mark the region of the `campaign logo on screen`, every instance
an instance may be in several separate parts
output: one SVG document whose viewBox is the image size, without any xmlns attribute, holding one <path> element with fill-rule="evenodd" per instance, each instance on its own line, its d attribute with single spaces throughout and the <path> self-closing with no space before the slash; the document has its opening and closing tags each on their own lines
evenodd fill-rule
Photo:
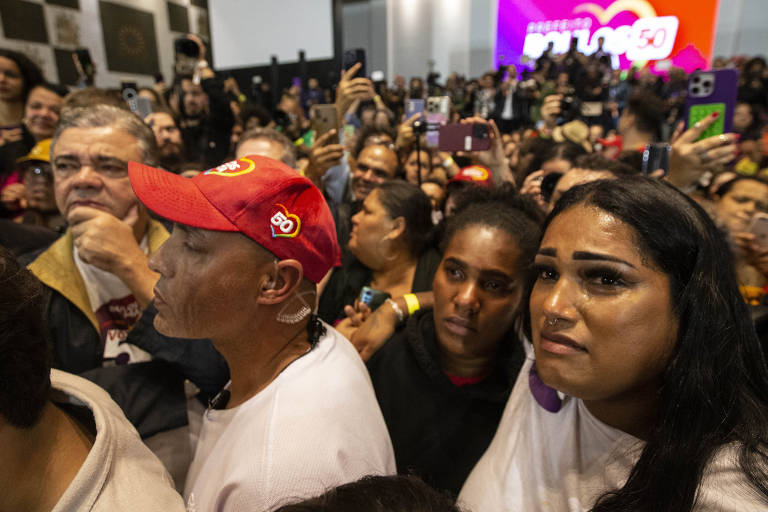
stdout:
<svg viewBox="0 0 768 512">
<path fill-rule="evenodd" d="M 597 51 L 599 40 L 603 39 L 603 50 L 611 55 L 613 67 L 627 68 L 634 63 L 658 62 L 682 67 L 688 71 L 707 66 L 711 60 L 715 15 L 719 0 L 595 0 L 591 3 L 580 0 L 555 0 L 537 5 L 524 4 L 510 0 L 499 0 L 496 63 L 528 63 L 541 56 L 551 43 L 554 54 L 567 52 L 573 38 L 577 39 L 577 50 L 589 56 Z"/>
</svg>

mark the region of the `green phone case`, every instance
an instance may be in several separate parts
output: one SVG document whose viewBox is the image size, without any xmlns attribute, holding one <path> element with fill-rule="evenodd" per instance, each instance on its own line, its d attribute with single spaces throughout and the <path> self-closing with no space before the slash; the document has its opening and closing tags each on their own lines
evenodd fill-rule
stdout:
<svg viewBox="0 0 768 512">
<path fill-rule="evenodd" d="M 719 135 L 724 133 L 725 103 L 711 103 L 691 106 L 689 112 L 688 126 L 693 126 L 699 121 L 709 116 L 715 112 L 719 112 L 720 114 L 717 120 L 705 130 L 697 140 L 700 140 L 709 137 Z"/>
</svg>

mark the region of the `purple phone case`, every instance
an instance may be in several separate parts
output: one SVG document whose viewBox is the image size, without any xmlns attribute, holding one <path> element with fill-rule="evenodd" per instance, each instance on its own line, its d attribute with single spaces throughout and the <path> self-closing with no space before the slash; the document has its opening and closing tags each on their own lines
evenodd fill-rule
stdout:
<svg viewBox="0 0 768 512">
<path fill-rule="evenodd" d="M 732 132 L 733 116 L 737 100 L 738 82 L 738 71 L 733 69 L 723 69 L 698 72 L 694 72 L 688 79 L 688 91 L 690 91 L 691 83 L 694 78 L 697 74 L 713 74 L 715 83 L 711 94 L 700 97 L 694 97 L 689 93 L 686 99 L 685 118 L 686 128 L 688 128 L 690 108 L 694 106 L 721 103 L 725 104 L 725 112 L 723 121 L 724 125 L 724 133 Z"/>
<path fill-rule="evenodd" d="M 406 101 L 405 108 L 405 119 L 408 119 L 417 113 L 423 114 L 418 120 L 424 120 L 425 105 L 425 100 L 421 99 L 410 99 Z"/>
</svg>

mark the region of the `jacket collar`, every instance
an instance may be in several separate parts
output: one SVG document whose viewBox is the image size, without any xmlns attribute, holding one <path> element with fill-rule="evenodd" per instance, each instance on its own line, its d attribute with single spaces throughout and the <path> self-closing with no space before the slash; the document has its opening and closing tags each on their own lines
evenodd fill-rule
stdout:
<svg viewBox="0 0 768 512">
<path fill-rule="evenodd" d="M 29 270 L 44 284 L 58 292 L 76 306 L 89 320 L 98 333 L 100 330 L 99 323 L 91 306 L 84 282 L 76 265 L 73 256 L 73 239 L 70 228 L 64 234 L 28 266 Z M 147 231 L 149 254 L 155 252 L 170 235 L 162 224 L 150 218 Z"/>
</svg>

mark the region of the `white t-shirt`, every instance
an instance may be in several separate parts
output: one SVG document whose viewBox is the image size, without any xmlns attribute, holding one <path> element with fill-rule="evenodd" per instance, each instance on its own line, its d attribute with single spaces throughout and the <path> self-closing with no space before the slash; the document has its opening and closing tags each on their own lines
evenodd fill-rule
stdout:
<svg viewBox="0 0 768 512">
<path fill-rule="evenodd" d="M 334 329 L 326 325 L 327 332 L 312 350 L 292 363 L 262 391 L 238 407 L 222 410 L 208 410 L 205 415 L 194 459 L 188 474 L 185 495 L 188 512 L 231 511 L 248 510 L 259 511 L 270 510 L 299 499 L 319 495 L 328 489 L 370 474 L 383 475 L 394 474 L 396 470 L 391 442 L 366 369 L 354 347 Z"/>
<path fill-rule="evenodd" d="M 142 442 L 137 432 L 108 393 L 95 384 L 77 376 L 56 370 L 51 370 L 52 401 L 87 407 L 92 415 L 96 430 L 95 440 L 87 457 L 74 478 L 54 508 L 52 512 L 84 512 L 147 511 L 184 512 L 184 502 L 174 488 L 172 480 L 159 460 Z"/>
<path fill-rule="evenodd" d="M 152 359 L 151 355 L 137 346 L 124 342 L 130 330 L 142 314 L 142 310 L 129 288 L 115 275 L 85 262 L 80 259 L 77 248 L 73 247 L 73 257 L 84 283 L 91 307 L 100 325 L 100 335 L 103 345 L 103 366 L 118 365 L 148 361 Z M 148 249 L 148 243 L 146 235 L 139 246 L 146 253 Z"/>
<path fill-rule="evenodd" d="M 644 446 L 643 441 L 603 423 L 592 415 L 580 399 L 564 396 L 557 412 L 551 412 L 542 405 L 548 401 L 535 374 L 531 376 L 533 358 L 530 354 L 518 377 L 493 440 L 465 483 L 459 497 L 459 503 L 472 511 L 581 512 L 590 510 L 597 498 L 607 491 L 622 487 Z M 737 466 L 735 449 L 730 447 L 721 450 L 707 471 L 700 486 L 700 494 L 696 510 L 707 511 L 766 511 L 766 503 L 760 504 L 756 495 Z"/>
</svg>

